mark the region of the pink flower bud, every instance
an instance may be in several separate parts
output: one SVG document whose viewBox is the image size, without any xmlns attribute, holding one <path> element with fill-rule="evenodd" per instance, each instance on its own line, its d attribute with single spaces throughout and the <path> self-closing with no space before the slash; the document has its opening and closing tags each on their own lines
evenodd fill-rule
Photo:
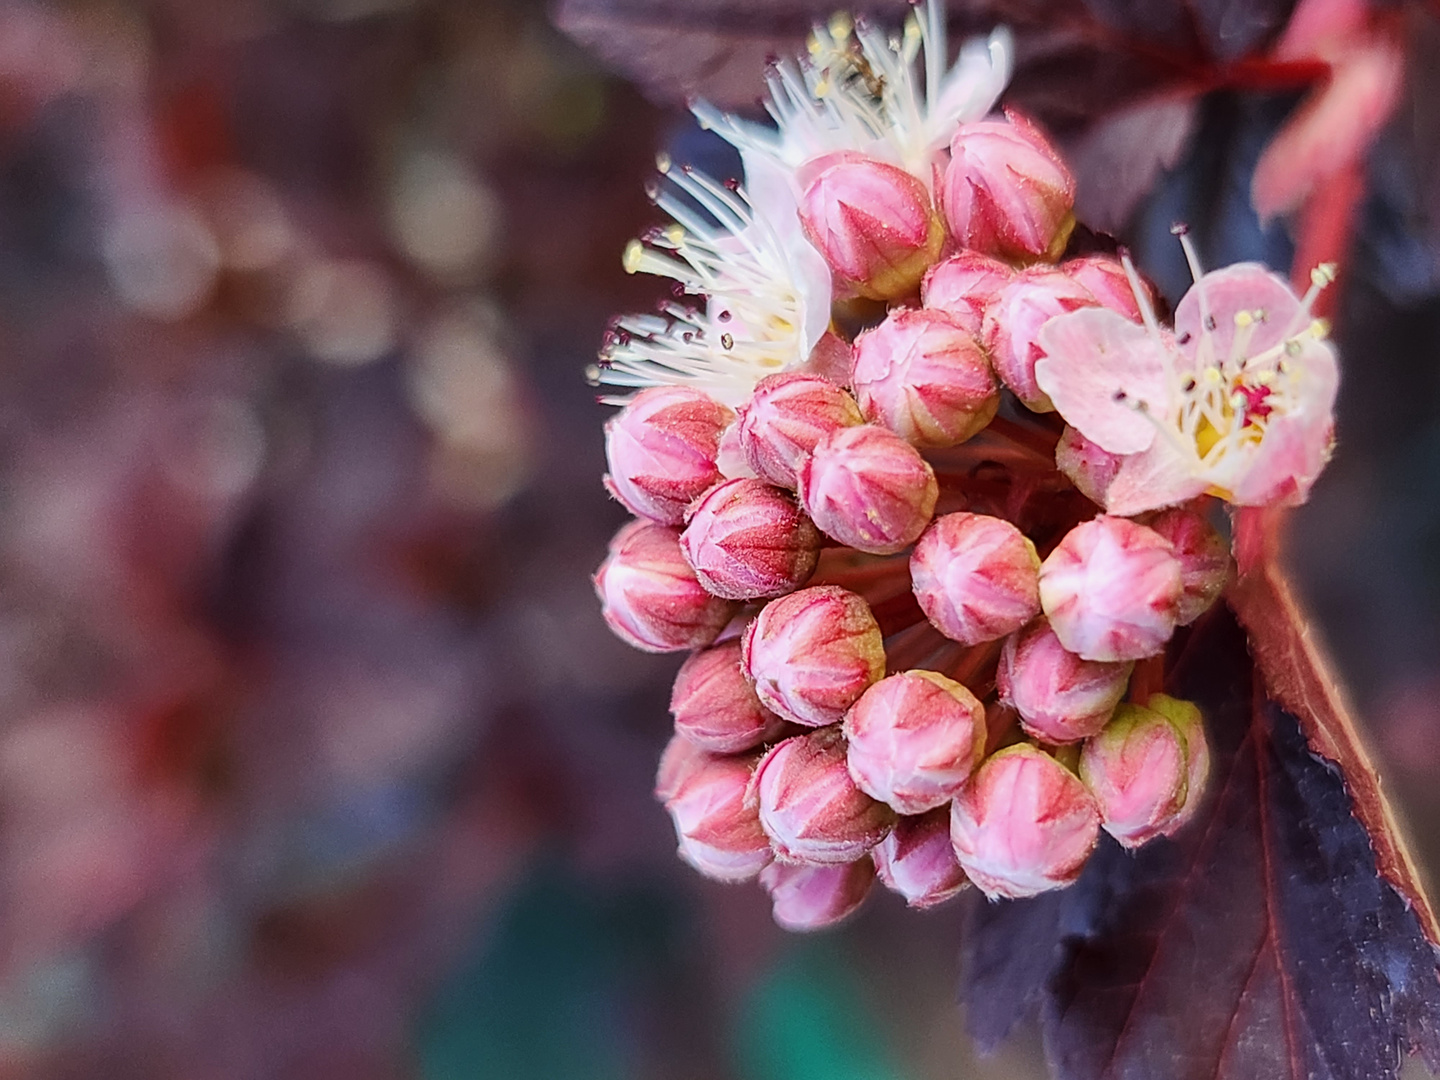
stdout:
<svg viewBox="0 0 1440 1080">
<path fill-rule="evenodd" d="M 1100 733 L 1086 741 L 1080 758 L 1079 773 L 1100 807 L 1102 827 L 1126 847 L 1136 847 L 1167 832 L 1184 805 L 1187 787 L 1187 757 L 1184 739 L 1174 725 L 1158 713 L 1136 705 L 1122 704 L 1116 709 L 1113 718 Z"/>
<path fill-rule="evenodd" d="M 1138 323 L 1142 321 L 1142 313 L 1124 266 L 1119 260 L 1108 256 L 1092 255 L 1065 261 L 1059 268 L 1093 295 L 1099 304 Z M 1153 296 L 1147 286 L 1145 290 L 1146 301 L 1153 307 Z"/>
<path fill-rule="evenodd" d="M 1018 273 L 987 307 L 983 332 L 984 341 L 990 350 L 993 368 L 998 377 L 1032 412 L 1054 411 L 1054 405 L 1035 380 L 1035 363 L 1045 355 L 1037 339 L 1040 328 L 1053 317 L 1084 307 L 1095 306 L 1096 301 L 1089 291 L 1065 273 L 1051 267 L 1035 267 Z"/>
<path fill-rule="evenodd" d="M 948 802 L 962 786 L 984 754 L 986 732 L 984 707 L 966 687 L 934 671 L 912 670 L 886 677 L 869 688 L 847 714 L 842 727 L 848 743 L 848 768 L 857 786 L 865 793 L 884 802 L 901 814 L 918 814 Z"/>
<path fill-rule="evenodd" d="M 846 745 L 839 732 L 832 728 L 786 739 L 770 750 L 756 767 L 751 789 L 759 807 L 759 820 L 771 840 L 775 855 L 784 861 L 839 865 L 861 858 L 891 831 L 896 814 L 887 806 L 858 789 L 846 765 Z"/>
<path fill-rule="evenodd" d="M 793 489 L 797 486 L 799 469 L 810 456 L 818 442 L 840 428 L 859 425 L 864 421 L 857 403 L 844 389 L 819 376 L 800 373 L 781 373 L 759 380 L 749 403 L 741 409 L 738 428 L 742 448 L 750 466 L 759 476 L 781 486 Z"/>
<path fill-rule="evenodd" d="M 952 513 L 936 519 L 919 540 L 909 562 L 914 594 L 929 620 L 946 636 L 968 645 L 999 639 L 1025 625 L 1040 612 L 1038 577 L 1040 562 L 1032 542 L 1010 523 L 995 517 L 969 513 Z"/>
<path fill-rule="evenodd" d="M 1034 125 L 1015 113 L 1007 113 L 1007 119 L 961 124 L 950 142 L 951 158 L 941 186 L 941 205 L 951 233 L 960 246 L 1018 262 L 1055 261 L 1063 251 L 1073 228 L 1074 181 L 1059 155 Z"/>
<path fill-rule="evenodd" d="M 757 479 L 737 479 L 715 485 L 694 505 L 680 539 L 681 549 L 702 585 L 713 594 L 733 600 L 778 596 L 798 588 L 815 572 L 821 541 L 820 534 L 791 494 Z"/>
<path fill-rule="evenodd" d="M 713 759 L 713 755 L 703 750 L 689 739 L 677 733 L 670 740 L 662 754 L 657 771 L 654 793 L 657 800 L 665 804 L 675 796 L 692 773 L 697 771 Z"/>
<path fill-rule="evenodd" d="M 743 752 L 778 736 L 785 729 L 784 721 L 761 705 L 751 685 L 741 671 L 741 645 L 737 639 L 695 653 L 682 665 L 674 683 L 670 706 L 678 732 L 703 749 L 722 754 Z"/>
<path fill-rule="evenodd" d="M 1014 707 L 1026 732 L 1039 740 L 1054 744 L 1071 743 L 1095 734 L 1102 729 L 1125 694 L 1134 663 L 1115 663 L 1084 660 L 1065 649 L 1047 621 L 1041 618 L 1006 641 L 997 671 L 997 686 L 1001 700 Z"/>
<path fill-rule="evenodd" d="M 1191 509 L 1177 507 L 1161 513 L 1148 522 L 1149 527 L 1170 542 L 1181 565 L 1182 589 L 1177 625 L 1188 625 L 1209 609 L 1228 583 L 1232 567 L 1229 549 L 1225 540 L 1203 515 Z"/>
<path fill-rule="evenodd" d="M 1146 703 L 1147 708 L 1166 717 L 1181 735 L 1185 742 L 1187 757 L 1187 781 L 1184 805 L 1168 826 L 1167 835 L 1172 834 L 1193 817 L 1203 798 L 1209 775 L 1211 758 L 1202 715 L 1199 709 L 1194 703 L 1162 694 L 1151 694 Z"/>
<path fill-rule="evenodd" d="M 1123 661 L 1158 655 L 1172 635 L 1179 611 L 1182 588 L 1181 567 L 1168 540 L 1152 530 L 1123 517 L 1101 516 L 1073 528 L 1041 565 L 1039 586 L 1042 606 L 1056 635 L 1067 649 L 1088 660 Z"/>
<path fill-rule="evenodd" d="M 867 603 L 858 595 L 836 586 L 816 586 L 770 602 L 748 626 L 742 640 L 742 665 L 762 704 L 784 718 L 813 728 L 838 723 L 863 692 L 885 674 L 885 656 L 881 632 Z"/>
<path fill-rule="evenodd" d="M 606 623 L 617 636 L 638 649 L 653 652 L 680 651 L 700 647 L 713 641 L 734 615 L 737 605 L 705 591 L 681 552 L 678 529 L 639 520 L 623 527 L 611 542 L 610 553 L 593 578 Z"/>
<path fill-rule="evenodd" d="M 716 461 L 722 431 L 735 418 L 732 410 L 700 391 L 680 386 L 657 386 L 642 391 L 605 425 L 607 457 L 610 471 L 604 480 L 609 491 L 632 513 L 666 524 L 679 525 L 690 502 L 721 478 Z"/>
<path fill-rule="evenodd" d="M 775 922 L 784 929 L 796 932 L 812 931 L 835 925 L 857 910 L 868 894 L 875 876 L 874 864 L 867 858 L 845 865 L 835 866 L 771 864 L 760 875 L 760 883 L 771 897 Z"/>
<path fill-rule="evenodd" d="M 741 443 L 740 430 L 740 423 L 738 419 L 725 428 L 720 437 L 716 459 L 717 470 L 722 478 L 727 479 L 754 478 L 757 474 L 747 460 Z"/>
<path fill-rule="evenodd" d="M 1017 744 L 1001 750 L 986 760 L 952 804 L 951 836 L 959 862 L 969 877 L 989 898 L 1024 898 L 1073 883 L 1098 840 L 1100 817 L 1096 801 L 1079 779 L 1051 756 L 1029 744 Z"/>
<path fill-rule="evenodd" d="M 800 501 L 821 531 L 848 546 L 873 554 L 893 554 L 913 543 L 929 522 L 938 499 L 938 486 L 932 468 L 907 441 L 890 431 L 872 424 L 839 430 L 817 445 L 812 457 L 800 473 Z"/>
<path fill-rule="evenodd" d="M 904 896 L 910 908 L 927 908 L 940 904 L 961 892 L 969 883 L 957 860 L 950 836 L 950 811 L 942 806 L 921 816 L 900 818 L 892 832 L 872 852 L 877 875 L 887 888 Z"/>
<path fill-rule="evenodd" d="M 886 300 L 900 298 L 914 292 L 927 268 L 938 258 L 946 236 L 923 183 L 897 166 L 849 153 L 822 170 L 805 188 L 798 211 L 805 234 L 829 264 L 837 287 L 871 299 Z"/>
<path fill-rule="evenodd" d="M 773 855 L 767 835 L 761 827 L 757 808 L 745 798 L 754 762 L 752 758 L 711 757 L 698 767 L 688 771 L 666 804 L 675 825 L 681 858 L 706 876 L 722 881 L 741 881 L 753 877 L 771 862 Z"/>
<path fill-rule="evenodd" d="M 746 629 L 742 643 L 742 665 L 763 705 L 788 720 L 813 728 L 838 723 L 869 685 L 886 673 L 886 648 L 874 615 L 862 598 L 835 585 L 818 585 L 769 602 Z"/>
<path fill-rule="evenodd" d="M 926 274 L 922 284 L 922 307 L 947 313 L 976 338 L 982 337 L 985 311 L 990 303 L 1014 276 L 1016 272 L 1004 263 L 975 251 L 963 251 L 933 266 Z"/>
<path fill-rule="evenodd" d="M 889 428 L 918 447 L 949 447 L 965 441 L 989 424 L 999 406 L 999 391 L 987 357 L 971 333 L 956 320 L 937 310 L 895 308 L 879 325 L 860 334 L 855 343 L 853 382 L 858 403 L 866 417 Z"/>
<path fill-rule="evenodd" d="M 1075 428 L 1066 426 L 1056 448 L 1056 463 L 1058 468 L 1076 487 L 1080 492 L 1101 508 L 1106 505 L 1106 494 L 1122 463 L 1121 455 L 1110 453 L 1084 436 Z"/>
</svg>

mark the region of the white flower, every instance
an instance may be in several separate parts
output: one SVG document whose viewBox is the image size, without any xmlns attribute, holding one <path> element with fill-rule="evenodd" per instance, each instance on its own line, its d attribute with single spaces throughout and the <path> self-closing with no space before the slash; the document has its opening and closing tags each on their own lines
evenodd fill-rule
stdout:
<svg viewBox="0 0 1440 1080">
<path fill-rule="evenodd" d="M 990 112 L 1011 77 L 1013 45 L 1009 31 L 997 30 L 986 40 L 972 39 L 963 46 L 954 66 L 946 71 L 946 34 L 942 0 L 929 0 L 908 15 L 900 37 L 888 36 L 876 27 L 839 14 L 811 34 L 808 59 L 776 63 L 768 78 L 770 95 L 765 106 L 777 125 L 773 128 L 726 115 L 704 101 L 692 106 L 697 118 L 740 150 L 749 179 L 756 159 L 768 159 L 791 175 L 806 162 L 835 152 L 859 152 L 896 164 L 931 185 L 936 156 L 945 149 L 959 124 L 981 119 Z M 923 62 L 923 79 L 917 72 L 917 58 Z"/>
</svg>

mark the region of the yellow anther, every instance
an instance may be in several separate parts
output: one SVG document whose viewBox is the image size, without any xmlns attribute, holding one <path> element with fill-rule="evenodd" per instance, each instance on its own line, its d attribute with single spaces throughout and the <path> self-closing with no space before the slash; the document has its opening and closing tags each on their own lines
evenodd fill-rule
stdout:
<svg viewBox="0 0 1440 1080">
<path fill-rule="evenodd" d="M 1330 324 L 1329 320 L 1322 318 L 1317 318 L 1310 324 L 1309 331 L 1311 335 L 1317 339 L 1322 339 L 1328 336 L 1330 331 Z"/>
<path fill-rule="evenodd" d="M 633 274 L 639 271 L 645 255 L 644 245 L 637 239 L 632 239 L 625 247 L 622 261 L 625 271 L 629 274 Z"/>
<path fill-rule="evenodd" d="M 830 35 L 836 43 L 841 43 L 848 39 L 853 29 L 853 21 L 850 15 L 844 12 L 838 12 L 829 19 L 828 28 Z"/>
<path fill-rule="evenodd" d="M 1318 264 L 1311 272 L 1310 276 L 1312 284 L 1318 288 L 1322 288 L 1334 281 L 1337 270 L 1337 264 L 1333 262 Z"/>
<path fill-rule="evenodd" d="M 679 224 L 671 223 L 664 230 L 664 236 L 667 241 L 676 246 L 680 245 L 685 239 L 685 230 Z"/>
<path fill-rule="evenodd" d="M 1223 380 L 1220 373 L 1215 367 L 1207 367 L 1202 377 L 1208 383 L 1212 385 L 1218 385 Z"/>
<path fill-rule="evenodd" d="M 1242 310 L 1236 313 L 1234 317 L 1234 322 L 1237 327 L 1242 328 L 1251 326 L 1255 322 L 1255 318 L 1252 312 Z"/>
<path fill-rule="evenodd" d="M 671 156 L 667 153 L 663 151 L 656 154 L 655 162 L 657 170 L 663 175 L 669 172 L 673 164 Z"/>
</svg>

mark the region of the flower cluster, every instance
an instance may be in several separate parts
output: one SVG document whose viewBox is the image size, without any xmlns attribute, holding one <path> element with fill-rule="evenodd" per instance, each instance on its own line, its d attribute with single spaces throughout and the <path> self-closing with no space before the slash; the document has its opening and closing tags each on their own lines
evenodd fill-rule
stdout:
<svg viewBox="0 0 1440 1080">
<path fill-rule="evenodd" d="M 834 923 L 858 907 L 876 879 L 918 908 L 940 903 L 972 882 L 991 898 L 1029 896 L 1074 882 L 1103 830 L 1127 847 L 1175 832 L 1203 797 L 1209 755 L 1198 709 L 1153 690 L 1168 641 L 1217 601 L 1232 571 L 1228 544 L 1211 521 L 1217 497 L 1239 504 L 1283 504 L 1304 499 L 1329 454 L 1337 363 L 1309 306 L 1332 272 L 1321 267 L 1304 299 L 1262 267 L 1245 264 L 1203 275 L 1183 234 L 1196 279 L 1168 327 L 1158 321 L 1152 294 L 1126 257 L 1071 253 L 1074 182 L 1060 154 L 1025 116 L 991 114 L 1011 64 L 1006 34 L 967 44 L 948 71 L 941 13 L 933 2 L 915 10 L 897 39 L 839 17 L 814 33 L 808 59 L 772 69 L 769 128 L 696 106 L 698 116 L 740 149 L 748 184 L 721 184 L 662 160 L 657 200 L 675 221 L 626 251 L 626 267 L 673 278 L 683 302 L 616 322 L 592 378 L 632 392 L 607 428 L 608 490 L 638 518 L 619 532 L 595 580 L 607 622 L 626 642 L 654 652 L 691 651 L 674 684 L 675 735 L 662 760 L 656 791 L 673 818 L 683 859 L 718 881 L 760 880 L 783 927 L 808 930 Z"/>
</svg>

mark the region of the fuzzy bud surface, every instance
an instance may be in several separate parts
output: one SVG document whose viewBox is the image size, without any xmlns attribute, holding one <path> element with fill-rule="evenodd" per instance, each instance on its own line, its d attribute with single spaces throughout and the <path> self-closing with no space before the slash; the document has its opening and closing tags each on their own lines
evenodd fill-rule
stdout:
<svg viewBox="0 0 1440 1080">
<path fill-rule="evenodd" d="M 702 585 L 714 595 L 737 600 L 779 596 L 798 588 L 815 572 L 822 538 L 793 495 L 755 478 L 724 481 L 709 490 L 692 508 L 680 541 L 682 551 Z"/>
<path fill-rule="evenodd" d="M 1038 579 L 1040 562 L 1032 542 L 1012 524 L 996 517 L 961 512 L 945 515 L 935 520 L 921 537 L 910 559 L 912 587 L 920 606 L 933 625 L 946 636 L 969 645 L 997 639 L 1026 625 L 1040 610 Z"/>
<path fill-rule="evenodd" d="M 665 803 L 674 797 L 691 774 L 703 767 L 713 756 L 679 733 L 671 738 L 662 754 L 657 770 L 654 792 L 657 801 Z"/>
<path fill-rule="evenodd" d="M 717 462 L 721 434 L 735 417 L 731 410 L 701 391 L 678 385 L 644 389 L 605 425 L 608 472 L 605 481 L 609 490 L 631 513 L 666 524 L 679 525 L 689 504 L 721 477 Z"/>
<path fill-rule="evenodd" d="M 839 430 L 820 443 L 800 473 L 800 501 L 821 531 L 848 546 L 873 554 L 891 554 L 904 549 L 917 539 L 933 515 L 939 492 L 933 469 L 908 442 L 893 432 L 873 424 Z"/>
<path fill-rule="evenodd" d="M 1066 273 L 1049 266 L 1031 268 L 1017 274 L 999 293 L 987 307 L 983 338 L 990 351 L 992 365 L 997 376 L 1033 412 L 1053 412 L 1055 407 L 1036 379 L 1035 364 L 1046 355 L 1038 340 L 1039 330 L 1053 317 L 1097 304 L 1091 293 Z"/>
<path fill-rule="evenodd" d="M 922 307 L 946 313 L 978 339 L 982 336 L 985 312 L 989 304 L 1016 274 L 1011 267 L 989 256 L 973 251 L 962 251 L 937 264 L 928 271 L 922 283 Z"/>
<path fill-rule="evenodd" d="M 803 231 L 828 264 L 838 288 L 875 300 L 897 299 L 914 292 L 927 268 L 938 258 L 944 242 L 944 229 L 924 184 L 901 168 L 850 152 L 821 170 L 806 186 L 798 208 Z"/>
<path fill-rule="evenodd" d="M 1163 715 L 1143 707 L 1123 703 L 1103 730 L 1084 744 L 1079 766 L 1080 776 L 1099 804 L 1103 828 L 1124 846 L 1134 848 L 1168 831 L 1185 804 L 1187 788 L 1187 752 L 1183 736 Z"/>
<path fill-rule="evenodd" d="M 877 326 L 860 334 L 855 343 L 853 382 L 859 406 L 867 418 L 892 430 L 916 446 L 940 448 L 960 444 L 988 425 L 998 408 L 999 390 L 988 359 L 973 335 L 961 322 L 937 310 L 897 308 Z"/>
<path fill-rule="evenodd" d="M 1125 694 L 1134 663 L 1086 661 L 1064 648 L 1047 621 L 1042 618 L 1005 641 L 997 671 L 997 685 L 1001 700 L 1015 708 L 1025 731 L 1037 739 L 1054 744 L 1072 743 L 1100 732 Z"/>
<path fill-rule="evenodd" d="M 952 804 L 951 836 L 958 860 L 970 879 L 990 898 L 1023 898 L 1065 886 L 1075 881 L 1098 839 L 1100 819 L 1098 804 L 1080 780 L 1053 757 L 1026 743 L 1005 748 L 987 759 Z"/>
<path fill-rule="evenodd" d="M 741 671 L 741 646 L 737 639 L 694 653 L 680 668 L 673 687 L 670 705 L 677 732 L 705 750 L 722 754 L 743 752 L 777 736 L 784 730 L 784 721 L 763 706 Z"/>
<path fill-rule="evenodd" d="M 1102 516 L 1074 527 L 1042 563 L 1039 586 L 1042 605 L 1056 635 L 1066 648 L 1087 660 L 1120 661 L 1140 659 L 1160 653 L 1174 631 L 1182 593 L 1181 566 L 1169 541 L 1150 529 L 1122 517 Z"/>
<path fill-rule="evenodd" d="M 1225 540 L 1203 515 L 1191 509 L 1180 507 L 1161 512 L 1147 523 L 1149 527 L 1170 542 L 1181 565 L 1182 593 L 1177 621 L 1177 625 L 1189 625 L 1209 609 L 1222 592 L 1229 580 L 1232 567 L 1229 547 Z"/>
<path fill-rule="evenodd" d="M 1056 447 L 1056 466 L 1075 486 L 1084 495 L 1099 506 L 1105 507 L 1108 489 L 1121 468 L 1122 456 L 1107 451 L 1081 434 L 1076 428 L 1066 426 Z"/>
<path fill-rule="evenodd" d="M 616 635 L 634 647 L 651 652 L 681 651 L 707 645 L 719 635 L 736 611 L 734 602 L 707 593 L 681 552 L 679 530 L 650 522 L 632 522 L 621 529 L 611 542 L 610 553 L 593 578 L 606 623 Z"/>
<path fill-rule="evenodd" d="M 983 755 L 986 736 L 984 707 L 966 687 L 934 671 L 911 670 L 886 677 L 869 688 L 846 715 L 843 728 L 848 744 L 848 768 L 859 789 L 903 814 L 919 814 L 948 802 L 962 786 Z"/>
<path fill-rule="evenodd" d="M 867 858 L 842 866 L 796 865 L 773 862 L 762 871 L 759 880 L 771 898 L 775 922 L 784 929 L 795 932 L 815 931 L 835 925 L 858 909 L 871 889 L 875 876 L 874 864 Z"/>
<path fill-rule="evenodd" d="M 877 875 L 887 888 L 902 895 L 910 907 L 921 909 L 940 904 L 961 892 L 969 883 L 957 860 L 950 836 L 950 811 L 943 807 L 919 816 L 901 818 L 892 832 L 872 851 Z"/>
<path fill-rule="evenodd" d="M 889 807 L 859 790 L 847 769 L 845 742 L 833 728 L 785 739 L 766 754 L 756 768 L 751 787 L 759 808 L 759 820 L 769 837 L 776 856 L 784 861 L 833 865 L 851 862 L 865 856 L 893 827 L 896 815 Z"/>
<path fill-rule="evenodd" d="M 1057 152 L 1035 126 L 1017 114 L 1009 113 L 1005 120 L 988 120 L 960 125 L 950 143 L 951 159 L 941 184 L 941 204 L 951 234 L 962 247 L 1018 262 L 1055 261 L 1064 249 L 1074 225 L 1073 213 L 1075 181 Z"/>
<path fill-rule="evenodd" d="M 775 484 L 792 489 L 797 486 L 799 469 L 810 456 L 816 444 L 840 428 L 860 425 L 864 419 L 854 398 L 842 388 L 819 376 L 801 373 L 781 373 L 760 379 L 749 402 L 741 409 L 738 429 L 740 444 L 750 468 L 758 475 Z"/>
<path fill-rule="evenodd" d="M 754 759 L 727 757 L 712 757 L 687 773 L 666 803 L 677 832 L 680 857 L 708 877 L 722 881 L 742 881 L 756 876 L 773 858 L 769 840 L 760 824 L 758 810 L 745 799 Z"/>
<path fill-rule="evenodd" d="M 1087 290 L 1101 306 L 1116 312 L 1137 323 L 1143 319 L 1141 308 L 1123 264 L 1112 256 L 1090 255 L 1068 260 L 1058 268 Z M 1144 294 L 1148 303 L 1154 301 L 1147 287 Z"/>
<path fill-rule="evenodd" d="M 1210 772 L 1211 756 L 1201 711 L 1194 703 L 1162 694 L 1151 694 L 1145 707 L 1167 718 L 1180 733 L 1185 742 L 1187 754 L 1187 781 L 1184 805 L 1169 826 L 1168 832 L 1173 833 L 1193 817 L 1203 798 Z"/>
<path fill-rule="evenodd" d="M 817 586 L 797 592 L 768 604 L 748 626 L 742 640 L 742 664 L 762 704 L 784 718 L 813 728 L 839 722 L 862 693 L 885 674 L 885 656 L 881 631 L 868 605 L 860 596 L 836 586 Z"/>
</svg>

